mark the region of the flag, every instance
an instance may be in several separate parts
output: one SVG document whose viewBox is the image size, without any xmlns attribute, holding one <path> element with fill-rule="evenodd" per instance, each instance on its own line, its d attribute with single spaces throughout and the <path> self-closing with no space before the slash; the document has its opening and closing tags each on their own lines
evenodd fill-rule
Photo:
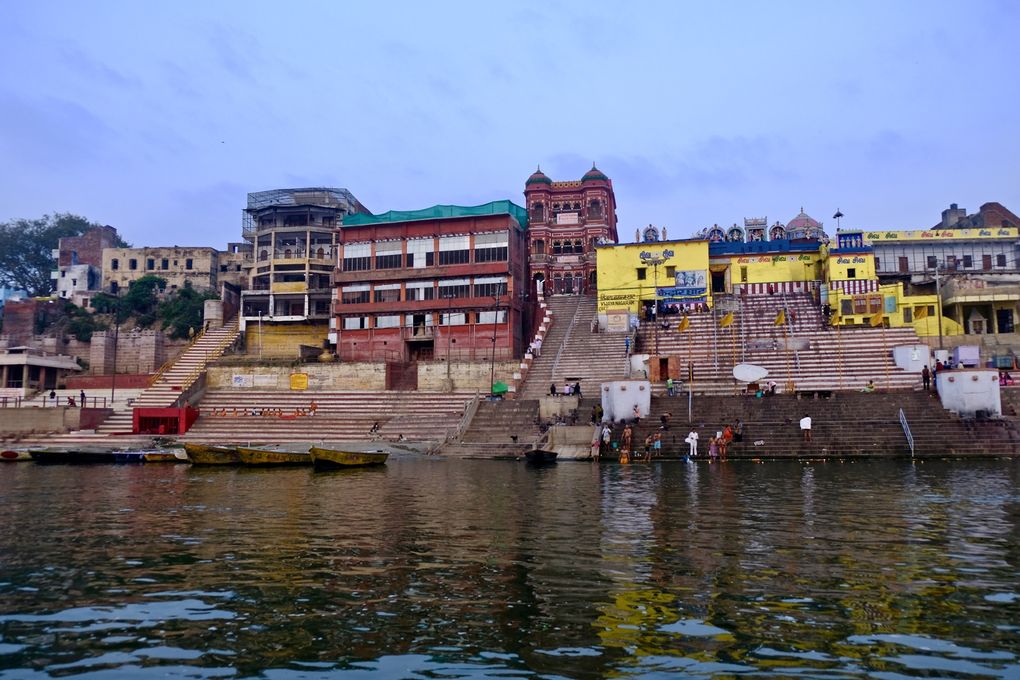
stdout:
<svg viewBox="0 0 1020 680">
<path fill-rule="evenodd" d="M 914 319 L 918 320 L 926 318 L 928 315 L 928 306 L 922 306 L 915 309 L 914 315 Z"/>
<path fill-rule="evenodd" d="M 729 326 L 733 323 L 734 319 L 734 313 L 731 311 L 726 314 L 720 321 L 720 327 L 725 328 Z"/>
<path fill-rule="evenodd" d="M 678 332 L 683 332 L 689 329 L 690 322 L 688 316 L 684 316 L 682 320 L 678 324 L 676 330 Z"/>
<path fill-rule="evenodd" d="M 882 326 L 884 317 L 883 312 L 879 311 L 870 318 L 870 325 L 873 327 L 877 327 Z"/>
<path fill-rule="evenodd" d="M 785 325 L 786 321 L 785 313 L 785 309 L 780 309 L 774 321 L 774 325 L 779 326 Z"/>
</svg>

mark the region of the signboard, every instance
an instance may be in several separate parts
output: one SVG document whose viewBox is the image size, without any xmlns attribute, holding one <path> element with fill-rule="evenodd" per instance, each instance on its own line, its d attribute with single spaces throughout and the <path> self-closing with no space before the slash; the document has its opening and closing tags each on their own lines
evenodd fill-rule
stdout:
<svg viewBox="0 0 1020 680">
<path fill-rule="evenodd" d="M 290 375 L 290 390 L 306 390 L 308 387 L 308 373 L 294 373 Z"/>
<path fill-rule="evenodd" d="M 707 291 L 706 287 L 702 286 L 700 287 L 683 287 L 661 288 L 657 288 L 657 296 L 660 301 L 667 302 L 698 301 L 704 301 Z"/>
<path fill-rule="evenodd" d="M 621 294 L 600 294 L 598 298 L 598 312 L 607 312 L 611 310 L 622 308 L 632 308 L 637 302 L 637 293 L 625 293 Z"/>
<path fill-rule="evenodd" d="M 253 387 L 253 376 L 250 374 L 233 374 L 231 382 L 231 386 L 234 388 L 249 388 Z"/>
<path fill-rule="evenodd" d="M 810 263 L 814 259 L 809 255 L 803 254 L 801 255 L 767 255 L 738 257 L 736 260 L 737 264 L 773 264 L 789 262 L 806 262 Z"/>
<path fill-rule="evenodd" d="M 568 213 L 558 213 L 556 216 L 556 225 L 575 225 L 579 223 L 579 214 L 575 212 L 570 212 Z"/>
<path fill-rule="evenodd" d="M 677 271 L 675 275 L 675 286 L 678 288 L 706 288 L 706 270 L 686 270 L 684 271 Z"/>
<path fill-rule="evenodd" d="M 996 227 L 998 228 L 975 229 L 945 229 L 923 230 L 881 231 L 864 231 L 864 240 L 869 243 L 886 242 L 909 241 L 957 240 L 978 239 L 1015 239 L 1020 238 L 1020 230 L 1016 227 Z"/>
</svg>

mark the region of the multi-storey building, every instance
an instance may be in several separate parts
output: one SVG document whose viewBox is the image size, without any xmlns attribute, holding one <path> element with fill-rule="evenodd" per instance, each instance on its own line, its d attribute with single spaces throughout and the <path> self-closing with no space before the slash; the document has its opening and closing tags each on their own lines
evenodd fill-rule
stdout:
<svg viewBox="0 0 1020 680">
<path fill-rule="evenodd" d="M 547 294 L 562 293 L 579 293 L 597 290 L 596 246 L 616 243 L 618 239 L 615 197 L 611 180 L 594 166 L 578 181 L 554 182 L 539 169 L 526 180 L 525 191 L 529 225 L 528 229 L 531 275 L 542 286 Z"/>
<path fill-rule="evenodd" d="M 443 205 L 411 212 L 388 212 L 380 215 L 358 214 L 346 216 L 339 237 L 339 266 L 333 277 L 336 284 L 335 316 L 330 340 L 341 360 L 407 362 L 419 359 L 511 359 L 523 354 L 528 323 L 527 247 L 527 215 L 524 209 L 508 201 L 498 201 L 474 207 Z"/>
<path fill-rule="evenodd" d="M 92 293 L 99 291 L 102 285 L 103 249 L 116 246 L 118 240 L 116 228 L 108 225 L 91 229 L 80 236 L 59 238 L 58 248 L 52 251 L 58 268 L 51 273 L 56 296 L 82 307 L 88 307 Z"/>
<path fill-rule="evenodd" d="M 145 276 L 156 276 L 167 281 L 166 293 L 189 285 L 197 290 L 216 290 L 219 270 L 219 252 L 212 247 L 191 247 L 169 246 L 170 247 L 108 248 L 103 249 L 103 291 L 116 295 L 127 290 L 131 283 Z"/>
<path fill-rule="evenodd" d="M 294 353 L 298 343 L 320 345 L 326 338 L 332 295 L 331 275 L 336 265 L 336 242 L 339 226 L 345 215 L 368 212 L 348 190 L 340 188 L 313 187 L 275 190 L 249 193 L 243 216 L 243 236 L 251 245 L 251 269 L 241 300 L 242 328 L 256 321 L 265 332 L 290 339 L 269 343 L 276 354 Z M 259 344 L 263 339 L 261 330 L 258 335 Z"/>
</svg>

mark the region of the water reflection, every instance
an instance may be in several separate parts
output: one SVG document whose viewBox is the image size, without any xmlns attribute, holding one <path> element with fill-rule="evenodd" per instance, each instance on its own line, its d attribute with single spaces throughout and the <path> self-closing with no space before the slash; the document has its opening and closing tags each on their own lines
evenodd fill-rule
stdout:
<svg viewBox="0 0 1020 680">
<path fill-rule="evenodd" d="M 1020 620 L 1018 463 L 999 461 L 674 464 L 633 466 L 570 464 L 537 470 L 514 464 L 396 457 L 386 468 L 319 474 L 306 470 L 190 469 L 184 466 L 87 467 L 5 465 L 0 474 L 0 497 L 9 522 L 0 537 L 0 678 L 93 674 L 129 677 L 498 677 L 761 673 L 790 674 L 1014 675 L 1020 673 L 1016 622 Z"/>
</svg>

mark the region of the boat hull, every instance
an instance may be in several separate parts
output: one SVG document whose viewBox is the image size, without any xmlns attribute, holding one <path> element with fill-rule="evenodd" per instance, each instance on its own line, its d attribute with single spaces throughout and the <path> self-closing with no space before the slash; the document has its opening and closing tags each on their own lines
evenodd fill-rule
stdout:
<svg viewBox="0 0 1020 680">
<path fill-rule="evenodd" d="M 311 447 L 309 452 L 317 469 L 340 469 L 354 467 L 362 467 L 384 465 L 388 457 L 388 452 L 375 451 L 371 452 L 360 452 L 346 451 L 316 447 Z"/>
<path fill-rule="evenodd" d="M 6 462 L 29 461 L 31 460 L 31 455 L 26 451 L 4 450 L 0 452 L 0 462 Z"/>
<path fill-rule="evenodd" d="M 114 452 L 110 451 L 78 450 L 31 450 L 30 454 L 33 461 L 39 464 L 70 464 L 74 465 L 89 464 L 113 464 L 118 462 Z"/>
<path fill-rule="evenodd" d="M 281 450 L 239 447 L 237 450 L 242 464 L 250 466 L 289 466 L 312 465 L 312 456 L 307 452 L 300 452 Z"/>
<path fill-rule="evenodd" d="M 534 449 L 524 453 L 528 464 L 538 466 L 555 464 L 557 461 L 557 453 L 553 451 L 549 451 L 540 449 Z"/>
<path fill-rule="evenodd" d="M 188 460 L 195 465 L 241 465 L 241 460 L 237 448 L 185 443 L 184 447 Z"/>
</svg>

